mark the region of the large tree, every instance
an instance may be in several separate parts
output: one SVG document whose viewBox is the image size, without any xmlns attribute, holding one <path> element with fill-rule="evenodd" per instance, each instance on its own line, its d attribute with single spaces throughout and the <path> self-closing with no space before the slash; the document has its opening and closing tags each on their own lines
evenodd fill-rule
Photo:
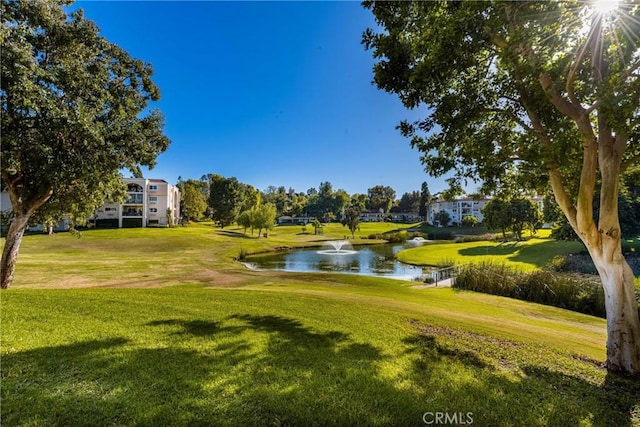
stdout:
<svg viewBox="0 0 640 427">
<path fill-rule="evenodd" d="M 404 213 L 413 212 L 418 213 L 420 209 L 421 195 L 420 191 L 414 191 L 410 193 L 407 192 L 403 194 L 398 202 L 391 208 L 391 212 L 399 212 Z"/>
<path fill-rule="evenodd" d="M 389 211 L 394 202 L 396 198 L 396 193 L 394 189 L 388 186 L 377 185 L 367 190 L 367 194 L 369 198 L 369 202 L 368 209 L 375 210 L 381 210 L 385 213 Z"/>
<path fill-rule="evenodd" d="M 318 191 L 316 192 L 309 190 L 308 193 L 309 195 L 307 207 L 310 215 L 315 216 L 325 221 L 334 220 L 349 202 L 349 195 L 343 190 L 334 191 L 331 183 L 327 181 L 328 182 L 321 182 Z"/>
<path fill-rule="evenodd" d="M 211 175 L 210 180 L 209 207 L 211 211 L 211 216 L 213 220 L 218 222 L 223 229 L 227 225 L 234 223 L 238 215 L 243 204 L 245 194 L 243 186 L 235 177 L 227 178 L 217 175 Z"/>
<path fill-rule="evenodd" d="M 449 224 L 451 220 L 451 216 L 448 212 L 444 210 L 440 210 L 439 212 L 434 215 L 434 220 L 439 226 L 443 227 L 447 227 Z"/>
<path fill-rule="evenodd" d="M 207 201 L 207 195 L 209 192 L 209 186 L 205 181 L 190 179 L 185 181 L 180 180 L 177 185 L 180 191 L 180 211 L 182 215 L 187 222 L 191 220 L 197 220 L 205 214 L 208 206 Z"/>
<path fill-rule="evenodd" d="M 152 70 L 150 65 L 129 56 L 127 52 L 103 38 L 95 24 L 85 19 L 81 10 L 68 14 L 62 5 L 70 2 L 3 0 L 0 11 L 1 20 L 0 39 L 2 47 L 1 76 L 2 185 L 7 187 L 15 217 L 8 231 L 0 266 L 0 287 L 7 288 L 12 282 L 19 249 L 25 229 L 33 215 L 40 211 L 59 217 L 54 205 L 68 213 L 90 212 L 107 198 L 121 192 L 120 171 L 124 168 L 139 172 L 139 165 L 153 166 L 157 155 L 167 148 L 169 141 L 162 133 L 163 119 L 160 113 L 149 109 L 149 102 L 159 100 L 159 90 L 151 81 Z"/>
<path fill-rule="evenodd" d="M 357 193 L 352 195 L 351 196 L 350 205 L 353 206 L 357 207 L 360 211 L 364 211 L 367 207 L 369 203 L 369 199 L 368 195 L 364 194 Z"/>
<path fill-rule="evenodd" d="M 242 198 L 243 200 L 240 210 L 242 212 L 252 209 L 254 207 L 259 206 L 262 202 L 262 197 L 261 192 L 250 184 L 242 184 L 242 190 L 243 194 Z"/>
<path fill-rule="evenodd" d="M 253 208 L 250 216 L 251 220 L 251 225 L 252 229 L 258 229 L 258 239 L 261 234 L 263 229 L 267 231 L 272 230 L 275 226 L 276 218 L 277 214 L 277 210 L 276 206 L 272 203 L 267 203 L 259 205 Z"/>
<path fill-rule="evenodd" d="M 399 2 L 367 2 L 363 3 L 371 10 L 383 31 L 366 30 L 363 41 L 377 59 L 374 69 L 375 83 L 384 90 L 397 94 L 408 109 L 427 105 L 426 118 L 413 123 L 401 122 L 400 129 L 423 154 L 422 160 L 429 173 L 439 176 L 453 170 L 458 181 L 480 177 L 488 188 L 500 181 L 504 171 L 517 168 L 522 185 L 541 187 L 549 182 L 560 208 L 588 250 L 599 272 L 604 289 L 608 322 L 607 363 L 608 370 L 640 374 L 640 322 L 635 301 L 632 271 L 622 255 L 618 202 L 619 177 L 622 171 L 640 160 L 640 48 L 640 5 L 620 2 L 618 9 L 603 11 L 596 2 L 571 1 Z M 593 220 L 595 185 L 600 187 L 599 216 Z"/>
<path fill-rule="evenodd" d="M 427 181 L 424 181 L 421 186 L 419 206 L 419 210 L 418 212 L 420 216 L 426 219 L 429 205 L 433 198 L 430 192 Z"/>
<path fill-rule="evenodd" d="M 485 224 L 489 230 L 500 230 L 502 233 L 504 241 L 507 239 L 506 233 L 509 229 L 511 221 L 508 202 L 502 199 L 497 198 L 491 200 L 482 208 L 482 212 Z"/>
<path fill-rule="evenodd" d="M 348 227 L 352 235 L 352 238 L 355 238 L 355 232 L 359 227 L 359 223 L 360 209 L 356 206 L 350 206 L 345 209 L 342 220 L 342 225 Z"/>
<path fill-rule="evenodd" d="M 527 229 L 534 233 L 541 223 L 542 219 L 542 215 L 537 204 L 532 200 L 518 196 L 506 200 L 499 198 L 495 198 L 490 201 L 483 207 L 482 211 L 485 223 L 489 229 L 501 231 L 506 241 L 506 231 L 512 231 L 516 240 L 521 240 L 524 229 Z"/>
<path fill-rule="evenodd" d="M 276 187 L 271 184 L 262 194 L 262 199 L 263 203 L 271 203 L 276 206 L 277 215 L 279 216 L 283 215 L 289 211 L 289 196 L 284 186 Z"/>
</svg>

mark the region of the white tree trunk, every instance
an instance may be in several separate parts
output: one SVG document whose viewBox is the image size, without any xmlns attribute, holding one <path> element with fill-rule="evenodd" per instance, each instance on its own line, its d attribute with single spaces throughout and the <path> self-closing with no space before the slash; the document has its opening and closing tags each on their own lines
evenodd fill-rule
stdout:
<svg viewBox="0 0 640 427">
<path fill-rule="evenodd" d="M 634 278 L 632 270 L 622 256 L 621 251 L 616 251 L 611 258 L 603 254 L 591 254 L 593 260 L 600 275 L 604 289 L 607 320 L 607 367 L 608 371 L 623 372 L 634 375 L 640 374 L 640 322 L 634 289 Z"/>
<path fill-rule="evenodd" d="M 0 288 L 5 289 L 9 288 L 13 281 L 16 263 L 17 261 L 19 249 L 24 233 L 27 227 L 29 216 L 21 215 L 16 215 L 16 217 L 10 226 L 8 232 L 0 263 Z"/>
<path fill-rule="evenodd" d="M 19 250 L 24 233 L 28 225 L 28 221 L 37 210 L 45 203 L 49 200 L 53 193 L 53 190 L 44 188 L 40 194 L 30 199 L 25 201 L 22 196 L 18 193 L 17 188 L 22 187 L 21 180 L 17 178 L 12 181 L 7 181 L 7 188 L 12 205 L 15 217 L 9 228 L 5 244 L 0 262 L 0 289 L 7 289 L 12 285 Z"/>
</svg>

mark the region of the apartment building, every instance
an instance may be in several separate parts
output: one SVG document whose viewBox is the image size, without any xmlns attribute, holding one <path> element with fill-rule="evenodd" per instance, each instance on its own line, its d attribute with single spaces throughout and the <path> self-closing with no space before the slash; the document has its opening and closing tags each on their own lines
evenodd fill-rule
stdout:
<svg viewBox="0 0 640 427">
<path fill-rule="evenodd" d="M 434 224 L 435 220 L 434 219 L 436 214 L 443 210 L 447 212 L 451 218 L 451 223 L 455 222 L 459 224 L 465 216 L 472 215 L 480 222 L 482 222 L 484 218 L 482 213 L 482 209 L 491 199 L 479 199 L 464 198 L 452 201 L 436 200 L 428 204 L 427 209 L 427 222 Z"/>
<path fill-rule="evenodd" d="M 479 223 L 484 221 L 484 217 L 482 213 L 482 208 L 492 199 L 488 198 L 478 199 L 466 198 L 462 198 L 453 201 L 435 200 L 428 204 L 427 209 L 427 222 L 434 224 L 435 220 L 434 219 L 436 214 L 443 210 L 447 212 L 451 219 L 451 223 L 456 223 L 460 224 L 464 217 L 470 215 L 476 217 Z M 542 209 L 543 199 L 540 197 L 534 197 L 530 199 L 537 203 L 540 209 Z"/>
<path fill-rule="evenodd" d="M 410 224 L 420 222 L 424 219 L 416 212 L 397 212 L 390 214 L 392 222 L 397 223 L 401 223 Z"/>
<path fill-rule="evenodd" d="M 90 220 L 98 227 L 145 227 L 151 225 L 168 225 L 171 221 L 176 225 L 180 220 L 180 194 L 178 188 L 161 179 L 125 178 L 124 180 L 127 186 L 127 200 L 122 204 L 111 202 L 107 202 L 96 210 L 94 217 Z"/>
<path fill-rule="evenodd" d="M 359 216 L 359 221 L 362 222 L 383 222 L 385 218 L 386 214 L 383 211 L 379 210 L 368 210 L 361 212 Z"/>
</svg>

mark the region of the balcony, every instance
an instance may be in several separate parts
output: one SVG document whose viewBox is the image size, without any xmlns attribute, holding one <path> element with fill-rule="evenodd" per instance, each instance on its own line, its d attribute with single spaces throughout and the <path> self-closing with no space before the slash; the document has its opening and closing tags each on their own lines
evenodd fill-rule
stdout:
<svg viewBox="0 0 640 427">
<path fill-rule="evenodd" d="M 129 194 L 129 198 L 126 200 L 124 204 L 138 204 L 142 205 L 143 203 L 144 198 L 142 193 L 136 193 L 132 194 Z"/>
<path fill-rule="evenodd" d="M 142 208 L 125 208 L 123 211 L 122 216 L 125 217 L 142 217 L 143 213 Z"/>
</svg>

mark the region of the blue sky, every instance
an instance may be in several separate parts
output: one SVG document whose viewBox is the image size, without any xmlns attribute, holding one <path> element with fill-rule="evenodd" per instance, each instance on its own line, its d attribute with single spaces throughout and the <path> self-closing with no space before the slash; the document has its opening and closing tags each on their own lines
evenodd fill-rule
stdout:
<svg viewBox="0 0 640 427">
<path fill-rule="evenodd" d="M 372 85 L 373 56 L 361 44 L 362 31 L 375 25 L 371 12 L 356 2 L 126 2 L 79 2 L 74 6 L 84 9 L 86 17 L 96 22 L 105 37 L 125 49 L 133 56 L 152 64 L 155 82 L 161 90 L 162 100 L 154 105 L 165 114 L 165 132 L 172 142 L 168 150 L 159 157 L 156 168 L 145 173 L 146 177 L 163 178 L 172 183 L 178 179 L 199 178 L 206 173 L 215 173 L 228 177 L 233 176 L 264 191 L 269 185 L 291 187 L 303 192 L 325 181 L 350 193 L 364 193 L 374 185 L 388 185 L 395 189 L 398 198 L 405 192 L 419 190 L 422 182 L 427 181 L 432 193 L 446 188 L 444 182 L 427 176 L 419 160 L 420 155 L 395 128 L 401 120 L 419 118 L 425 111 L 407 111 L 395 95 L 387 94 Z"/>
</svg>

